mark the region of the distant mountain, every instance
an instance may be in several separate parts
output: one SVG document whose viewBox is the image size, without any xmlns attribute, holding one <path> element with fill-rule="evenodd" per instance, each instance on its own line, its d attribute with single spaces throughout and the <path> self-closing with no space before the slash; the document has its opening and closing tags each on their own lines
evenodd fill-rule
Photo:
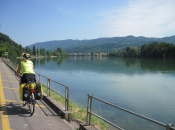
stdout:
<svg viewBox="0 0 175 130">
<path fill-rule="evenodd" d="M 175 34 L 174 36 L 159 38 L 149 38 L 141 36 L 137 37 L 131 36 L 121 37 L 103 38 L 94 39 L 88 40 L 74 40 L 70 39 L 66 40 L 58 40 L 42 42 L 35 43 L 27 47 L 32 48 L 34 45 L 36 49 L 44 48 L 47 50 L 56 50 L 56 48 L 61 47 L 62 49 L 63 50 L 67 52 L 111 52 L 122 49 L 126 48 L 128 46 L 139 46 L 153 42 L 165 42 L 173 44 L 175 44 Z"/>
</svg>

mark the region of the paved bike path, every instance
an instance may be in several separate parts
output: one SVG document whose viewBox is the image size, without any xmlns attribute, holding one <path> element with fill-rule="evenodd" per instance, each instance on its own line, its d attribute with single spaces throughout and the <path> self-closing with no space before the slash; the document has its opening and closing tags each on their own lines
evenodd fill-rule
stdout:
<svg viewBox="0 0 175 130">
<path fill-rule="evenodd" d="M 53 111 L 42 100 L 37 100 L 35 112 L 33 116 L 30 116 L 29 110 L 27 106 L 23 106 L 22 103 L 19 98 L 19 79 L 15 76 L 14 72 L 6 66 L 2 60 L 0 58 L 0 130 L 74 130 L 73 126 L 63 119 Z"/>
</svg>

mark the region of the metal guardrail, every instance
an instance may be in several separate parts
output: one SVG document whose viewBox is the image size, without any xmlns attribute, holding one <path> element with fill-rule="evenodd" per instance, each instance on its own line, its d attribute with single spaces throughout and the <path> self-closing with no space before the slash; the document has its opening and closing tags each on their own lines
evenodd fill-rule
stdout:
<svg viewBox="0 0 175 130">
<path fill-rule="evenodd" d="M 18 65 L 15 63 L 10 61 L 9 59 L 1 58 L 1 59 L 7 66 L 8 64 L 8 68 L 9 66 L 15 73 Z"/>
<path fill-rule="evenodd" d="M 38 76 L 38 80 L 37 80 L 40 84 L 40 78 L 41 76 L 47 79 L 47 86 L 46 84 L 47 88 L 47 96 L 50 97 L 50 91 L 53 91 L 62 97 L 65 98 L 65 111 L 69 111 L 69 87 L 60 83 L 49 78 L 38 73 L 36 73 Z M 64 96 L 52 89 L 51 90 L 50 82 L 52 81 L 64 87 L 65 87 L 65 96 Z M 19 64 L 14 63 L 7 59 L 3 58 L 1 58 L 3 62 L 7 65 L 8 65 L 15 73 L 18 65 Z"/>
<path fill-rule="evenodd" d="M 172 123 L 168 124 L 165 124 L 160 122 L 147 117 L 131 111 L 126 109 L 119 106 L 117 106 L 113 104 L 106 101 L 100 99 L 96 97 L 91 94 L 88 94 L 88 99 L 87 112 L 87 116 L 86 125 L 89 126 L 91 125 L 91 114 L 97 117 L 113 126 L 119 129 L 120 130 L 124 130 L 124 129 L 118 126 L 107 120 L 96 114 L 92 112 L 92 100 L 93 98 L 99 101 L 109 105 L 116 108 L 126 112 L 134 115 L 149 121 L 156 124 L 161 126 L 165 128 L 167 129 L 165 130 L 175 130 L 175 128 L 174 128 Z"/>
<path fill-rule="evenodd" d="M 50 97 L 50 91 L 52 90 L 53 91 L 62 97 L 65 98 L 65 111 L 69 111 L 69 87 L 58 82 L 49 78 L 38 73 L 36 73 L 38 76 L 38 81 L 40 84 L 40 78 L 41 76 L 47 79 L 47 96 Z M 64 87 L 65 87 L 65 96 L 64 96 L 52 89 L 51 90 L 50 83 L 52 81 Z"/>
</svg>

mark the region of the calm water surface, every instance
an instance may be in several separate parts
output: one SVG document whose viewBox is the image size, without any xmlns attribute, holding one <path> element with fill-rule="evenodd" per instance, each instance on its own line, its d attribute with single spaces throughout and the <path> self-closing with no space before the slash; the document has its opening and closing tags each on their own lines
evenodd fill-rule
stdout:
<svg viewBox="0 0 175 130">
<path fill-rule="evenodd" d="M 145 59 L 119 58 L 97 57 L 70 57 L 63 59 L 58 58 L 46 59 L 33 59 L 35 66 L 36 72 L 46 76 L 61 83 L 69 86 L 70 90 L 70 98 L 72 101 L 85 108 L 87 107 L 87 94 L 90 93 L 99 98 L 107 101 L 114 104 L 130 110 L 140 114 L 159 121 L 166 124 L 172 123 L 175 124 L 175 60 L 167 59 Z M 93 100 L 93 111 L 101 116 L 106 118 L 121 127 L 127 130 L 165 130 L 165 128 L 159 126 L 134 116 L 108 106 L 104 104 L 97 101 Z M 51 87 L 56 90 L 63 94 L 64 94 L 64 89 L 53 84 Z"/>
</svg>

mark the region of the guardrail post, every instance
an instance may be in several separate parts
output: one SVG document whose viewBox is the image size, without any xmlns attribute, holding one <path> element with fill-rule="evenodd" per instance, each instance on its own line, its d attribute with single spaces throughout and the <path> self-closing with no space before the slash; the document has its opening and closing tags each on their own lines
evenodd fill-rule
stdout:
<svg viewBox="0 0 175 130">
<path fill-rule="evenodd" d="M 166 130 L 174 130 L 172 129 L 173 125 L 172 123 L 171 123 L 166 125 Z"/>
<path fill-rule="evenodd" d="M 47 85 L 47 96 L 51 97 L 50 96 L 50 78 L 47 78 L 47 82 L 48 80 Z"/>
<path fill-rule="evenodd" d="M 38 74 L 38 81 L 40 84 L 40 74 Z"/>
<path fill-rule="evenodd" d="M 92 100 L 92 94 L 88 94 L 88 98 L 87 111 L 87 116 L 86 125 L 89 126 L 90 126 L 91 118 L 91 114 Z"/>
<path fill-rule="evenodd" d="M 65 91 L 65 111 L 69 111 L 69 88 L 70 87 L 66 86 Z"/>
</svg>

